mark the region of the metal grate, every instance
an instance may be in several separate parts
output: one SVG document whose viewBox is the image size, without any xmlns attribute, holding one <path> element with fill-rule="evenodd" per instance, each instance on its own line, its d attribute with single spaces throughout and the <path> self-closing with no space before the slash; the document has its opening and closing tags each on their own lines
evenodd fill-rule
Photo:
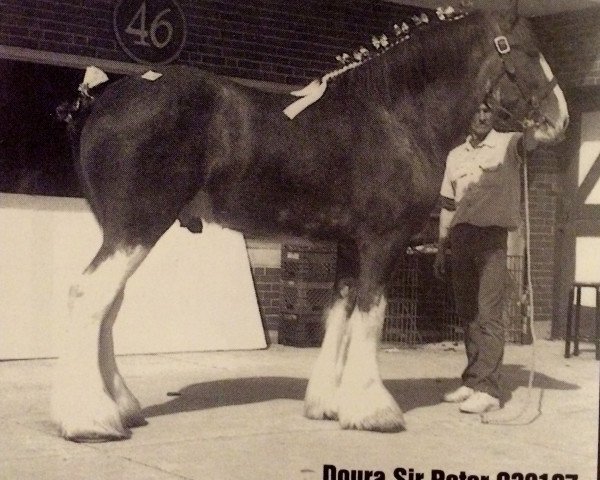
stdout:
<svg viewBox="0 0 600 480">
<path fill-rule="evenodd" d="M 451 282 L 441 282 L 434 277 L 432 268 L 434 255 L 411 253 L 404 257 L 394 272 L 388 292 L 388 306 L 382 336 L 384 342 L 414 345 L 421 343 L 447 340 L 452 341 L 463 341 L 464 331 L 455 312 Z M 508 256 L 509 274 L 506 287 L 504 316 L 506 328 L 506 340 L 512 342 L 523 342 L 526 334 L 522 315 L 521 300 L 523 288 L 523 256 Z"/>
</svg>

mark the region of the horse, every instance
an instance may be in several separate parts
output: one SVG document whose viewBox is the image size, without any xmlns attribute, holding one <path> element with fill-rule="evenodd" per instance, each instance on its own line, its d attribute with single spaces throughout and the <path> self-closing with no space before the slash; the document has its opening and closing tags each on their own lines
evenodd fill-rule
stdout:
<svg viewBox="0 0 600 480">
<path fill-rule="evenodd" d="M 325 314 L 326 330 L 306 391 L 304 413 L 308 418 L 337 420 L 342 428 L 394 433 L 406 429 L 402 411 L 382 382 L 375 356 L 386 309 L 385 288 L 395 263 L 436 205 L 448 151 L 465 137 L 469 119 L 479 104 L 485 101 L 516 128 L 532 128 L 537 141 L 550 144 L 561 140 L 569 120 L 564 96 L 536 43 L 527 21 L 509 12 L 457 12 L 453 15 L 439 11 L 437 17 L 396 27 L 389 43 L 317 82 L 319 94 L 292 115 L 283 113 L 295 97 L 264 92 L 192 67 L 174 65 L 162 68 L 154 81 L 131 76 L 107 86 L 72 122 L 77 170 L 83 190 L 104 235 L 100 249 L 69 290 L 69 318 L 53 384 L 52 414 L 61 436 L 76 443 L 128 439 L 132 428 L 145 424 L 140 404 L 128 388 L 115 362 L 112 333 L 127 282 L 159 239 L 193 202 L 205 220 L 248 233 L 289 234 L 303 238 L 336 240 L 344 253 L 338 277 L 354 279 L 336 288 Z"/>
</svg>

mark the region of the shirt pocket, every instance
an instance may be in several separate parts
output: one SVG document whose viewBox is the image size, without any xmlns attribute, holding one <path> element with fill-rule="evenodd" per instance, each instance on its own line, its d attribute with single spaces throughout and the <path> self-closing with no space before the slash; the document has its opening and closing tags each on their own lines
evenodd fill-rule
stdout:
<svg viewBox="0 0 600 480">
<path fill-rule="evenodd" d="M 479 184 L 480 184 L 481 188 L 490 189 L 498 189 L 503 187 L 505 183 L 505 175 L 506 167 L 503 163 L 499 163 L 499 164 L 487 166 L 488 167 L 481 167 L 482 172 Z"/>
</svg>

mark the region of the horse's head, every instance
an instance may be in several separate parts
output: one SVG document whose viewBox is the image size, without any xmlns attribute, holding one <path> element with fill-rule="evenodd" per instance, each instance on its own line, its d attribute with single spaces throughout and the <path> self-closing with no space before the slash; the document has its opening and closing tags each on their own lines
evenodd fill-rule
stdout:
<svg viewBox="0 0 600 480">
<path fill-rule="evenodd" d="M 534 138 L 541 143 L 554 143 L 562 139 L 569 122 L 568 110 L 564 96 L 548 64 L 539 50 L 526 21 L 508 13 L 503 14 L 491 14 L 487 17 L 490 21 L 491 27 L 486 47 L 487 56 L 480 72 L 480 81 L 483 89 L 482 96 L 484 100 L 495 112 L 501 125 L 505 128 L 511 130 L 526 128 L 534 128 Z"/>
</svg>

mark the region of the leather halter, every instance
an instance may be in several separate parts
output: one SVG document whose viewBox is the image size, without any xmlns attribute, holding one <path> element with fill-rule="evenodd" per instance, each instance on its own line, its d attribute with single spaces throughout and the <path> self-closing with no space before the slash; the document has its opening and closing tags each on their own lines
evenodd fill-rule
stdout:
<svg viewBox="0 0 600 480">
<path fill-rule="evenodd" d="M 541 102 L 549 95 L 558 83 L 555 76 L 543 86 L 538 89 L 533 89 L 519 76 L 512 57 L 512 53 L 513 49 L 519 49 L 520 45 L 515 45 L 511 46 L 506 36 L 499 34 L 494 40 L 496 51 L 502 61 L 503 69 L 496 77 L 488 89 L 485 96 L 484 102 L 496 113 L 500 112 L 505 114 L 509 120 L 515 121 L 522 127 L 534 125 L 541 123 L 546 119 L 540 111 Z M 525 100 L 529 110 L 523 115 L 517 115 L 504 107 L 493 96 L 494 89 L 498 83 L 505 75 L 517 86 L 523 100 Z"/>
</svg>

